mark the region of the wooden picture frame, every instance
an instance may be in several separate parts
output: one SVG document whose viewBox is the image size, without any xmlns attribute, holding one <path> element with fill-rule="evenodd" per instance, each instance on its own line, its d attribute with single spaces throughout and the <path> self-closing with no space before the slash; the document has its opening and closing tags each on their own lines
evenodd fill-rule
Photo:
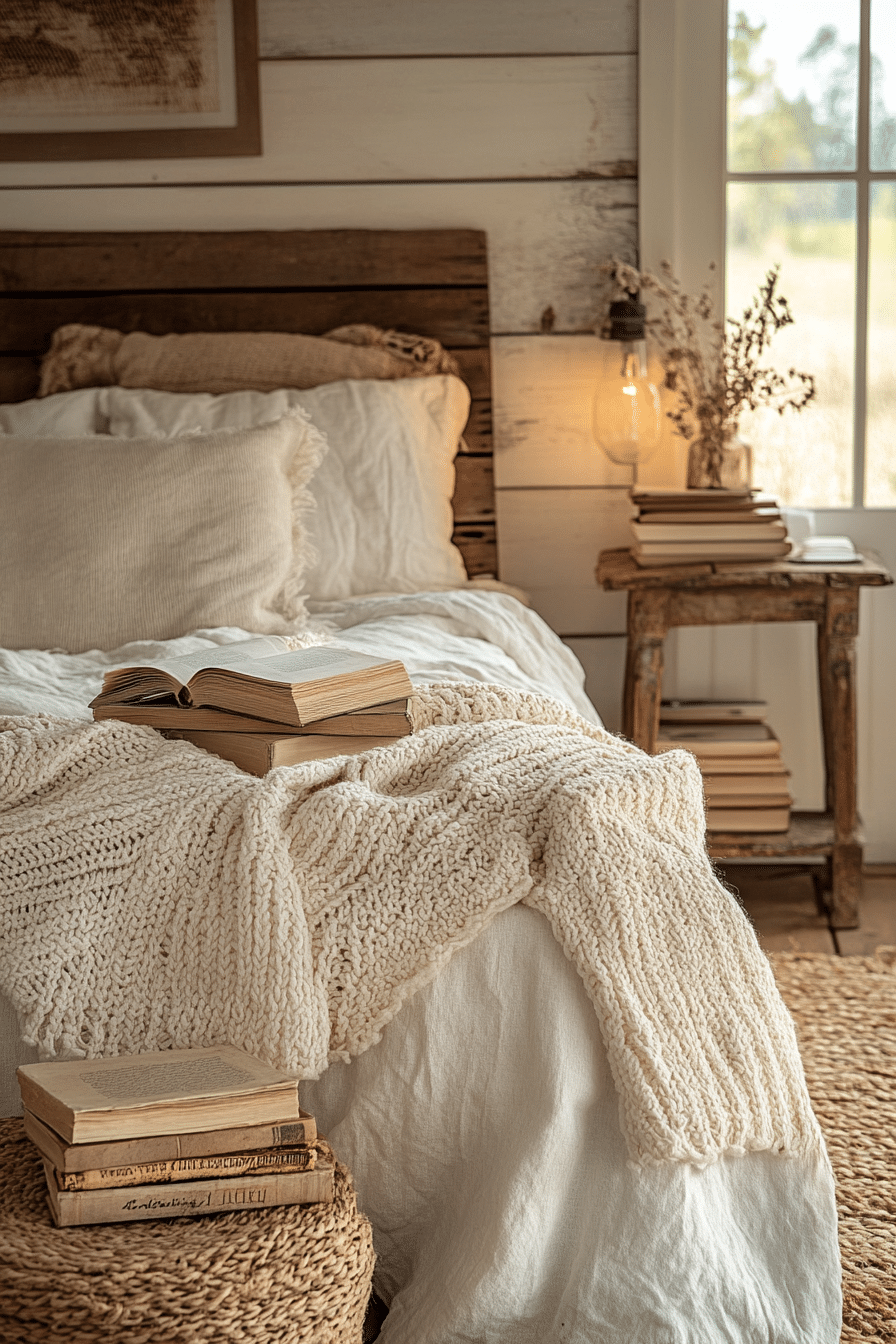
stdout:
<svg viewBox="0 0 896 1344">
<path fill-rule="evenodd" d="M 256 0 L 192 0 L 182 12 L 189 30 L 168 32 L 145 15 L 131 19 L 127 7 L 110 2 L 108 20 L 89 27 L 90 19 L 61 33 L 40 24 L 40 0 L 9 0 L 0 17 L 0 31 L 6 50 L 16 52 L 20 109 L 0 97 L 0 161 L 49 161 L 257 155 L 261 153 Z M 71 84 L 83 67 L 103 68 L 104 58 L 109 70 L 107 86 L 112 104 L 117 98 L 123 107 L 76 117 L 69 114 L 69 102 L 54 102 L 53 94 L 72 100 Z M 153 108 L 137 114 L 123 110 L 133 87 L 148 89 L 147 106 L 152 100 L 152 71 L 167 71 L 167 83 Z M 220 80 L 204 101 L 215 110 L 173 109 L 163 105 L 185 88 L 209 89 L 200 78 Z M 181 77 L 190 42 L 199 59 L 195 86 Z M 139 67 L 139 78 L 127 85 L 128 61 Z M 39 129 L 40 123 L 56 120 L 72 129 Z M 31 115 L 21 111 L 21 98 L 41 107 Z M 108 37 L 118 26 L 123 40 L 118 51 Z M 84 75 L 85 97 L 90 93 L 92 75 Z M 160 17 L 173 11 L 165 5 L 158 10 Z M 134 119 L 153 123 L 134 128 Z M 53 18 L 54 8 L 47 3 L 47 16 Z M 125 24 L 143 22 L 140 30 Z M 164 67 L 167 54 L 174 69 Z M 31 123 L 32 129 L 13 129 Z"/>
</svg>

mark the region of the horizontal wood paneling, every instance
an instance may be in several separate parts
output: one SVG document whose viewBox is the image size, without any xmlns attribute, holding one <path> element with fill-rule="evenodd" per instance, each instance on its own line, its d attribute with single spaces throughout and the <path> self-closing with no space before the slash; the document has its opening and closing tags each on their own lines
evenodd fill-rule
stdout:
<svg viewBox="0 0 896 1344">
<path fill-rule="evenodd" d="M 626 600 L 624 594 L 606 593 L 595 584 L 594 569 L 599 550 L 626 544 L 628 502 L 625 490 L 506 490 L 496 491 L 500 577 L 528 591 L 534 607 L 559 634 L 570 635 L 604 632 L 620 633 L 625 630 Z"/>
<path fill-rule="evenodd" d="M 497 577 L 498 569 L 498 562 L 495 529 L 494 523 L 458 523 L 451 538 L 460 551 L 469 577 L 484 576 Z"/>
<path fill-rule="evenodd" d="M 18 357 L 0 356 L 0 402 L 16 402 L 28 399 L 36 395 L 39 382 L 39 359 L 36 355 Z"/>
<path fill-rule="evenodd" d="M 538 337 L 503 337 L 493 340 L 495 415 L 496 478 L 499 487 L 542 485 L 585 486 L 631 484 L 631 468 L 614 465 L 596 444 L 592 434 L 591 405 L 598 379 L 600 340 L 596 337 L 558 335 Z M 638 468 L 638 480 L 642 485 L 669 486 L 681 483 L 687 445 L 672 436 L 670 423 L 652 459 Z"/>
<path fill-rule="evenodd" d="M 470 455 L 458 455 L 455 462 L 456 486 L 453 501 L 455 522 L 473 522 L 494 521 L 495 511 L 493 464 L 491 455 Z"/>
<path fill-rule="evenodd" d="M 500 487 L 546 485 L 630 485 L 631 469 L 613 465 L 595 444 L 591 432 L 591 403 L 595 389 L 595 372 L 598 338 L 593 336 L 498 337 L 493 343 L 496 484 Z"/>
<path fill-rule="evenodd" d="M 0 206 L 6 226 L 15 229 L 152 230 L 199 229 L 229 230 L 364 227 L 370 229 L 478 228 L 488 234 L 491 314 L 493 333 L 538 333 L 547 312 L 556 332 L 591 331 L 598 315 L 600 286 L 596 263 L 612 254 L 634 261 L 636 244 L 636 184 L 630 181 L 559 182 L 295 187 L 256 185 L 234 190 L 224 186 L 122 187 L 6 191 L 0 194 Z"/>
<path fill-rule="evenodd" d="M 468 419 L 459 448 L 460 454 L 473 453 L 489 453 L 490 461 L 493 445 L 492 422 L 492 404 L 490 399 L 472 400 Z M 454 350 L 455 359 L 462 352 Z M 465 372 L 461 366 L 461 376 Z"/>
<path fill-rule="evenodd" d="M 302 0 L 261 0 L 259 7 L 259 46 L 263 58 L 298 57 L 391 56 L 571 52 L 635 52 L 637 36 L 637 0 L 528 0 L 408 0 Z"/>
<path fill-rule="evenodd" d="M 159 289 L 162 275 L 165 289 L 239 288 L 244 289 L 357 287 L 487 286 L 486 240 L 479 230 L 405 231 L 391 235 L 379 230 L 349 229 L 318 231 L 216 231 L 212 237 L 191 232 L 43 232 L 37 244 L 31 231 L 0 233 L 0 291 L 127 291 Z"/>
<path fill-rule="evenodd" d="M 284 293 L 217 293 L 205 291 L 194 293 L 43 297 L 0 295 L 0 348 L 17 352 L 46 351 L 54 328 L 72 322 L 105 325 L 124 331 L 142 330 L 158 336 L 167 332 L 290 331 L 317 334 L 351 322 L 368 322 L 387 327 L 402 327 L 435 337 L 447 345 L 476 345 L 488 338 L 487 292 L 480 290 L 449 290 L 396 291 L 370 290 L 319 293 L 295 291 Z"/>
<path fill-rule="evenodd" d="M 232 182 L 361 182 L 634 176 L 637 153 L 635 128 L 636 60 L 632 55 L 465 59 L 334 61 L 297 60 L 262 62 L 260 67 L 263 155 L 254 157 L 15 164 L 0 164 L 0 185 L 25 185 L 227 181 Z"/>
</svg>

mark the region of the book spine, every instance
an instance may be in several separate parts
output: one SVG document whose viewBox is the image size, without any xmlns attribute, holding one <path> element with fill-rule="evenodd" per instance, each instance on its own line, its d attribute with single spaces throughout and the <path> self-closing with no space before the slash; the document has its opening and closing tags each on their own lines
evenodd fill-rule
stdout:
<svg viewBox="0 0 896 1344">
<path fill-rule="evenodd" d="M 131 1165 L 312 1144 L 318 1136 L 315 1118 L 303 1112 L 301 1118 L 277 1124 L 252 1126 L 191 1133 L 73 1145 L 67 1144 L 39 1119 L 26 1109 L 24 1113 L 25 1132 L 39 1150 L 58 1169 L 65 1172 L 76 1172 L 108 1167 L 122 1167 Z"/>
<path fill-rule="evenodd" d="M 110 1188 L 124 1188 L 138 1185 L 172 1183 L 199 1179 L 313 1170 L 316 1164 L 317 1153 L 313 1147 L 172 1160 L 65 1173 L 56 1172 L 60 1188 L 64 1190 L 90 1190 Z"/>
<path fill-rule="evenodd" d="M 105 1223 L 142 1221 L 228 1212 L 295 1204 L 332 1202 L 334 1194 L 334 1170 L 332 1166 L 320 1167 L 312 1171 L 254 1177 L 233 1177 L 189 1182 L 172 1186 L 145 1185 L 126 1188 L 74 1191 L 59 1190 L 54 1170 L 45 1164 L 50 1206 L 57 1226 L 65 1227 Z"/>
</svg>

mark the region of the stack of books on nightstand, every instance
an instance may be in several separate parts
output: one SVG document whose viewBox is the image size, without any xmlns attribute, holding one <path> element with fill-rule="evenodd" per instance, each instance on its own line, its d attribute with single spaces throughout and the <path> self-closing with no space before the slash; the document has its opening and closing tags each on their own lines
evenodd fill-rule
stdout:
<svg viewBox="0 0 896 1344">
<path fill-rule="evenodd" d="M 767 706 L 762 702 L 668 701 L 661 705 L 657 751 L 686 748 L 697 757 L 704 783 L 707 805 L 707 830 L 735 833 L 776 833 L 788 831 L 792 801 L 788 785 L 789 772 L 782 758 L 779 740 L 765 721 Z"/>
<path fill-rule="evenodd" d="M 231 1045 L 101 1059 L 27 1065 L 18 1068 L 26 1133 L 42 1155 L 50 1211 L 57 1227 L 149 1220 L 296 1204 L 333 1202 L 335 1165 L 331 1149 L 317 1134 L 314 1119 L 299 1109 L 296 1081 Z"/>
<path fill-rule="evenodd" d="M 791 550 L 786 527 L 774 499 L 749 490 L 698 489 L 678 490 L 648 490 L 635 487 L 630 495 L 637 512 L 631 524 L 634 540 L 632 553 L 639 566 L 657 567 L 708 561 L 764 562 L 785 557 Z"/>
<path fill-rule="evenodd" d="M 102 692 L 90 703 L 96 720 L 118 719 L 155 728 L 170 738 L 183 739 L 229 760 L 248 772 L 263 776 L 271 768 L 339 755 L 355 754 L 389 744 L 412 731 L 408 705 L 412 687 L 403 663 L 326 645 L 292 651 L 283 638 L 266 636 L 168 660 L 155 666 L 119 668 L 105 674 Z"/>
</svg>

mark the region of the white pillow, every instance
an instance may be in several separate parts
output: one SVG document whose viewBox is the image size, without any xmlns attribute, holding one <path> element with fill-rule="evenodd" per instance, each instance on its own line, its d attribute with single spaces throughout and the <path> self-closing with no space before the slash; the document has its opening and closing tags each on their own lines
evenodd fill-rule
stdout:
<svg viewBox="0 0 896 1344">
<path fill-rule="evenodd" d="M 75 391 L 55 394 L 42 399 L 0 405 L 0 433 L 39 437 L 81 437 L 97 433 L 109 433 L 109 428 L 104 405 L 101 400 L 104 388 L 86 388 Z"/>
<path fill-rule="evenodd" d="M 288 389 L 267 393 L 244 391 L 221 395 L 172 393 L 111 387 L 100 390 L 111 433 L 122 436 L 163 436 L 228 427 L 244 427 L 277 417 L 291 407 L 302 407 L 329 442 L 329 450 L 310 487 L 317 507 L 311 524 L 318 561 L 305 575 L 306 593 L 322 601 L 373 592 L 411 592 L 463 587 L 467 576 L 460 552 L 452 545 L 454 474 L 453 461 L 469 410 L 469 391 L 461 380 L 448 374 L 411 379 L 339 381 L 302 391 Z"/>
<path fill-rule="evenodd" d="M 196 628 L 230 626 L 261 632 L 287 633 L 305 616 L 300 578 L 311 551 L 303 518 L 311 499 L 305 487 L 324 450 L 322 438 L 299 409 L 279 421 L 250 429 L 173 438 L 118 438 L 100 435 L 76 438 L 0 436 L 0 643 L 10 648 L 113 649 L 133 640 L 173 638 Z"/>
</svg>

